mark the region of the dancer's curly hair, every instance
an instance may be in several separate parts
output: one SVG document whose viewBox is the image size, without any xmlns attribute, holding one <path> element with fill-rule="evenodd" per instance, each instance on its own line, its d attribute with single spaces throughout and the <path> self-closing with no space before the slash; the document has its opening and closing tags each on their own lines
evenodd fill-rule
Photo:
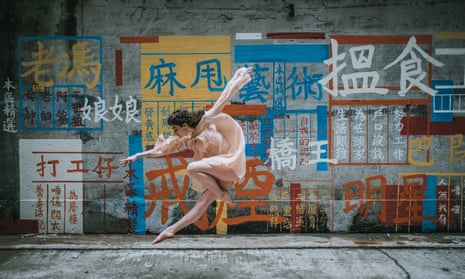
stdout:
<svg viewBox="0 0 465 279">
<path fill-rule="evenodd" d="M 186 110 L 176 110 L 176 111 L 172 113 L 168 119 L 168 125 L 176 125 L 183 126 L 181 125 L 186 124 L 190 127 L 195 129 L 200 121 L 205 112 L 204 110 L 201 110 L 193 113 Z"/>
</svg>

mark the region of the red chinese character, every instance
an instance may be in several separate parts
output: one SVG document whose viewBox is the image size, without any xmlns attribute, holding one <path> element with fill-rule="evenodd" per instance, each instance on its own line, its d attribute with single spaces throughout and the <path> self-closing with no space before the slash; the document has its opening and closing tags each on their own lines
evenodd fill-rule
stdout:
<svg viewBox="0 0 465 279">
<path fill-rule="evenodd" d="M 76 168 L 72 169 L 68 169 L 67 172 L 70 173 L 79 172 L 86 173 L 90 170 L 81 168 L 83 163 L 84 163 L 84 160 L 71 160 L 70 162 L 73 164 L 75 164 Z"/>
<path fill-rule="evenodd" d="M 99 177 L 101 178 L 103 173 L 106 172 L 106 176 L 109 178 L 111 177 L 112 171 L 112 170 L 120 168 L 117 166 L 110 165 L 112 164 L 110 163 L 114 161 L 114 158 L 104 158 L 101 156 L 99 156 L 99 159 L 97 165 L 97 166 L 92 170 L 97 172 Z"/>
<path fill-rule="evenodd" d="M 36 186 L 36 195 L 38 198 L 43 197 L 43 194 L 44 190 L 40 184 Z"/>
<path fill-rule="evenodd" d="M 131 201 L 133 202 L 131 203 L 128 201 L 126 201 L 124 208 L 124 212 L 131 216 L 137 216 L 137 213 L 138 209 L 137 205 L 135 201 Z"/>
<path fill-rule="evenodd" d="M 78 198 L 78 196 L 76 192 L 74 191 L 76 190 L 72 190 L 69 192 L 69 196 L 68 198 L 72 200 L 77 200 Z"/>
<path fill-rule="evenodd" d="M 61 220 L 61 210 L 51 210 L 51 219 L 60 220 Z"/>
<path fill-rule="evenodd" d="M 133 178 L 138 179 L 138 178 L 135 174 L 135 170 L 132 169 L 131 164 L 129 164 L 129 169 L 125 170 L 126 174 L 123 178 L 123 179 L 125 178 L 129 178 L 129 179 Z"/>
<path fill-rule="evenodd" d="M 59 231 L 61 230 L 60 223 L 59 223 L 55 221 L 51 223 L 52 227 L 52 230 L 55 231 Z"/>
<path fill-rule="evenodd" d="M 41 158 L 39 163 L 36 163 L 37 168 L 38 167 L 36 170 L 39 174 L 41 177 L 45 176 L 45 171 L 47 164 L 50 165 L 52 165 L 52 171 L 50 174 L 54 177 L 56 177 L 56 165 L 60 164 L 59 163 L 59 160 L 55 160 L 45 161 L 44 155 L 41 155 Z"/>
<path fill-rule="evenodd" d="M 78 221 L 77 214 L 70 214 L 69 217 L 69 223 L 74 225 L 78 224 Z"/>
<path fill-rule="evenodd" d="M 397 207 L 405 206 L 406 210 L 406 216 L 398 216 L 394 220 L 396 224 L 417 224 L 424 220 L 429 220 L 434 221 L 434 217 L 423 216 L 423 202 L 425 197 L 424 192 L 426 188 L 426 175 L 422 174 L 407 176 L 403 178 L 403 189 L 399 194 L 399 198 L 398 202 Z"/>
<path fill-rule="evenodd" d="M 166 158 L 167 164 L 167 169 L 158 169 L 146 172 L 146 177 L 151 181 L 161 176 L 161 188 L 159 191 L 154 183 L 151 183 L 150 188 L 150 195 L 144 195 L 145 199 L 151 201 L 151 205 L 144 216 L 145 219 L 151 216 L 156 206 L 157 199 L 162 199 L 162 207 L 161 221 L 163 225 L 168 219 L 168 208 L 172 205 L 179 204 L 184 214 L 189 213 L 189 209 L 184 201 L 184 197 L 188 189 L 190 182 L 189 175 L 183 175 L 183 182 L 182 186 L 179 185 L 176 178 L 176 172 L 186 169 L 188 162 L 182 157 L 177 157 L 181 163 L 180 165 L 174 166 L 173 165 L 171 157 L 167 156 Z M 217 215 L 213 221 L 209 221 L 207 213 L 204 213 L 200 219 L 194 223 L 200 230 L 206 230 L 215 227 L 221 215 Z M 224 203 L 219 203 L 218 212 L 223 210 Z M 168 197 L 172 196 L 173 193 L 177 199 L 170 200 Z M 167 176 L 170 177 L 171 183 L 167 184 Z M 168 187 L 172 184 L 172 188 Z"/>
<path fill-rule="evenodd" d="M 61 206 L 61 202 L 58 196 L 53 196 L 51 200 L 50 199 L 50 203 L 52 206 L 59 207 Z"/>
<path fill-rule="evenodd" d="M 61 193 L 61 188 L 58 186 L 54 186 L 56 187 L 51 190 L 51 191 L 57 195 L 60 195 Z"/>
<path fill-rule="evenodd" d="M 75 201 L 71 201 L 69 204 L 69 211 L 67 212 L 76 212 L 77 208 L 77 202 Z"/>
<path fill-rule="evenodd" d="M 137 192 L 135 188 L 134 189 L 134 185 L 133 183 L 129 183 L 125 185 L 125 192 L 126 196 L 130 197 L 138 195 L 137 194 Z"/>
<path fill-rule="evenodd" d="M 265 221 L 275 223 L 273 224 L 284 222 L 284 217 L 280 216 L 271 216 L 267 214 L 256 214 L 256 207 L 265 207 L 269 206 L 268 203 L 262 200 L 256 200 L 257 197 L 268 197 L 273 185 L 275 178 L 273 174 L 267 170 L 257 170 L 257 166 L 263 166 L 263 162 L 259 159 L 252 159 L 247 161 L 247 169 L 246 174 L 242 182 L 235 184 L 236 195 L 239 199 L 247 197 L 247 200 L 238 202 L 237 205 L 242 208 L 250 208 L 250 215 L 227 218 L 222 219 L 227 225 L 235 225 L 247 222 Z M 254 183 L 258 188 L 253 188 L 245 189 L 250 179 L 252 179 Z M 260 181 L 260 177 L 264 177 L 264 179 Z"/>
</svg>

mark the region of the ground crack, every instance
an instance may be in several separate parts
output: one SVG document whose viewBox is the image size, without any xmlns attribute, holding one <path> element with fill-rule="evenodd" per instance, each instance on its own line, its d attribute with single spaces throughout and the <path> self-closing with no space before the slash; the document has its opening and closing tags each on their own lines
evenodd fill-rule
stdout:
<svg viewBox="0 0 465 279">
<path fill-rule="evenodd" d="M 411 278 L 409 272 L 400 264 L 399 263 L 396 258 L 395 258 L 388 254 L 385 250 L 380 249 L 378 250 L 390 259 L 402 270 L 403 270 L 406 275 L 406 278 L 409 279 Z"/>
</svg>

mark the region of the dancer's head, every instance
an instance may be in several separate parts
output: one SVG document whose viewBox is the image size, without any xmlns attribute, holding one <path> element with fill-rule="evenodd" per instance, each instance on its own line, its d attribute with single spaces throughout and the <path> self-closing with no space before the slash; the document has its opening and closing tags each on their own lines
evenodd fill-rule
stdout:
<svg viewBox="0 0 465 279">
<path fill-rule="evenodd" d="M 196 128 L 202 117 L 204 113 L 204 110 L 193 113 L 185 110 L 177 110 L 172 113 L 168 119 L 168 123 L 171 127 L 177 136 L 186 136 L 189 132 L 193 132 Z"/>
</svg>

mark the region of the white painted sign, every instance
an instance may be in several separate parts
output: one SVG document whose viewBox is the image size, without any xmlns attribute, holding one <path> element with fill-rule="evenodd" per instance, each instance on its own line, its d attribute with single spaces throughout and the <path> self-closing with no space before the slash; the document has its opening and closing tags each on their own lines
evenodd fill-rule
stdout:
<svg viewBox="0 0 465 279">
<path fill-rule="evenodd" d="M 83 233 L 83 175 L 87 170 L 83 167 L 84 163 L 82 156 L 82 144 L 80 140 L 68 139 L 59 140 L 51 139 L 20 139 L 19 143 L 20 161 L 20 219 L 39 220 L 39 233 Z"/>
</svg>

